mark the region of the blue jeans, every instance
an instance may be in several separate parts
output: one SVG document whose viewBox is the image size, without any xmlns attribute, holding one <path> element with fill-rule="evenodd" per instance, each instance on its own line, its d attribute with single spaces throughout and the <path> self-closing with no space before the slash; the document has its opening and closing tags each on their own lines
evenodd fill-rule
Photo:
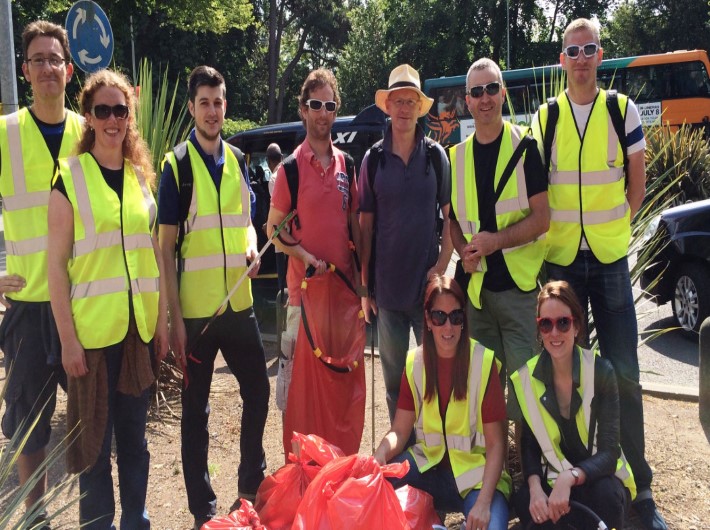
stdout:
<svg viewBox="0 0 710 530">
<path fill-rule="evenodd" d="M 390 420 L 393 421 L 399 394 L 401 379 L 405 367 L 407 354 L 409 347 L 410 328 L 413 330 L 417 344 L 421 345 L 423 321 L 423 309 L 421 305 L 410 310 L 404 311 L 389 310 L 378 308 L 377 321 L 379 352 L 386 392 L 386 397 Z"/>
<path fill-rule="evenodd" d="M 420 489 L 433 496 L 435 509 L 451 512 L 462 512 L 466 519 L 478 498 L 480 490 L 471 490 L 463 499 L 458 491 L 452 471 L 445 466 L 433 468 L 423 473 L 420 472 L 414 458 L 408 450 L 393 458 L 392 462 L 398 462 L 408 461 L 411 469 L 404 477 L 388 479 L 395 489 L 405 485 Z M 508 517 L 509 513 L 507 501 L 502 493 L 496 490 L 493 497 L 490 508 L 491 515 L 488 530 L 504 530 L 508 528 Z"/>
<path fill-rule="evenodd" d="M 108 417 L 102 447 L 96 462 L 92 468 L 80 474 L 79 481 L 81 494 L 85 495 L 80 501 L 80 518 L 83 528 L 94 530 L 114 529 L 113 520 L 115 513 L 114 491 L 111 473 L 111 448 L 112 434 L 115 435 L 121 511 L 120 530 L 150 530 L 150 524 L 145 506 L 149 468 L 149 454 L 145 437 L 145 431 L 149 398 L 149 388 L 137 397 L 117 392 L 117 387 L 123 355 L 123 342 L 103 349 L 106 362 L 108 390 Z"/>
<path fill-rule="evenodd" d="M 598 261 L 591 251 L 581 250 L 571 265 L 563 267 L 546 262 L 547 279 L 565 280 L 572 286 L 581 304 L 587 321 L 590 304 L 593 317 L 601 355 L 613 364 L 618 384 L 620 409 L 620 440 L 622 449 L 632 469 L 638 491 L 643 492 L 650 489 L 653 474 L 644 456 L 645 446 L 642 394 L 639 379 L 639 366 L 637 353 L 638 329 L 627 258 L 623 258 L 611 264 L 604 264 Z"/>
</svg>

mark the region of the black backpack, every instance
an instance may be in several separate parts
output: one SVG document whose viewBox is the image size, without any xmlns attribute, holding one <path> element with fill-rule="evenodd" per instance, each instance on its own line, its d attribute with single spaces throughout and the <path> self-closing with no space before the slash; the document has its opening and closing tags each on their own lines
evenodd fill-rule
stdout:
<svg viewBox="0 0 710 530">
<path fill-rule="evenodd" d="M 618 94 L 616 90 L 607 90 L 606 101 L 607 110 L 611 118 L 613 126 L 618 137 L 622 149 L 624 165 L 624 174 L 628 180 L 628 158 L 627 153 L 628 147 L 628 143 L 625 130 L 625 116 L 622 115 L 618 99 Z M 551 152 L 555 129 L 559 116 L 559 105 L 556 97 L 552 97 L 547 99 L 548 109 L 548 116 L 543 138 L 545 162 L 548 173 L 549 173 Z"/>
<path fill-rule="evenodd" d="M 175 146 L 173 150 L 177 165 L 179 186 L 179 228 L 176 252 L 179 254 L 185 234 L 185 222 L 188 216 L 192 196 L 194 181 L 194 177 L 191 165 L 186 141 Z M 223 143 L 232 151 L 238 162 L 240 173 L 245 165 L 245 158 L 240 149 L 226 142 Z M 243 175 L 245 182 L 248 177 Z"/>
<path fill-rule="evenodd" d="M 443 170 L 441 157 L 436 148 L 437 142 L 425 136 L 426 158 L 426 172 L 428 173 L 430 167 L 434 168 L 436 178 L 437 200 L 435 205 L 434 214 L 436 222 L 436 232 L 439 239 L 441 238 L 443 227 L 443 220 L 440 214 L 441 210 L 441 206 L 438 201 L 438 194 L 441 187 Z M 385 164 L 383 140 L 379 140 L 370 148 L 367 163 L 368 182 L 370 189 L 374 191 L 375 176 L 379 168 L 384 168 Z M 376 223 L 373 223 L 373 228 L 370 258 L 368 270 L 368 289 L 370 296 L 374 297 L 375 287 L 376 229 L 375 229 Z"/>
</svg>

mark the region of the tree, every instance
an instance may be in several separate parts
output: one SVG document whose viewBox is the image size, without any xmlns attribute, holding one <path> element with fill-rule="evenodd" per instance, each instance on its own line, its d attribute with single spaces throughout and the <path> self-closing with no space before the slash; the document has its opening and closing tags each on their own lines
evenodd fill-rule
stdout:
<svg viewBox="0 0 710 530">
<path fill-rule="evenodd" d="M 269 35 L 267 58 L 268 83 L 267 114 L 267 123 L 275 123 L 281 120 L 287 89 L 295 70 L 303 58 L 308 56 L 312 66 L 333 66 L 337 64 L 336 55 L 346 42 L 349 29 L 349 22 L 347 16 L 347 5 L 333 0 L 269 0 L 265 13 Z"/>
<path fill-rule="evenodd" d="M 707 50 L 710 46 L 710 16 L 708 4 L 705 0 L 676 0 L 672 1 L 652 0 L 625 1 L 610 16 L 610 23 L 604 32 L 605 46 L 610 56 L 624 56 L 642 54 L 667 52 L 680 49 L 694 49 L 698 48 Z"/>
</svg>

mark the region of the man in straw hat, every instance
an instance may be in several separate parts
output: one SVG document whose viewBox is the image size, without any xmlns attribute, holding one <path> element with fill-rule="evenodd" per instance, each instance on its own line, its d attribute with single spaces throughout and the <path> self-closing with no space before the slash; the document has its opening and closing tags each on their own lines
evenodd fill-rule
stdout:
<svg viewBox="0 0 710 530">
<path fill-rule="evenodd" d="M 438 144 L 426 138 L 417 120 L 427 114 L 434 101 L 421 91 L 419 73 L 409 65 L 403 64 L 391 71 L 388 88 L 376 91 L 375 104 L 391 118 L 384 139 L 373 145 L 363 159 L 360 176 L 360 224 L 363 244 L 361 273 L 363 285 L 368 288 L 363 299 L 363 309 L 369 322 L 371 311 L 378 315 L 378 340 L 390 418 L 394 418 L 409 342 L 410 327 L 414 332 L 417 342 L 421 341 L 423 317 L 423 291 L 428 277 L 434 273 L 444 274 L 453 249 L 449 238 L 450 168 L 444 149 Z M 442 244 L 440 249 L 437 228 L 442 211 L 443 217 Z"/>
<path fill-rule="evenodd" d="M 550 215 L 547 194 L 547 178 L 536 143 L 523 129 L 503 120 L 502 113 L 506 92 L 499 66 L 489 59 L 478 59 L 469 69 L 466 82 L 466 104 L 475 122 L 475 132 L 464 141 L 450 148 L 452 172 L 452 211 L 456 219 L 451 225 L 451 238 L 462 260 L 464 270 L 472 275 L 468 284 L 468 309 L 469 331 L 472 337 L 494 351 L 510 375 L 523 366 L 536 349 L 536 316 L 537 277 L 542 265 L 545 249 L 543 235 L 548 230 Z M 515 396 L 509 391 L 507 407 L 508 417 L 518 423 L 522 416 Z M 501 369 L 500 375 L 503 383 L 506 371 Z M 516 425 L 518 438 L 521 430 Z"/>
</svg>

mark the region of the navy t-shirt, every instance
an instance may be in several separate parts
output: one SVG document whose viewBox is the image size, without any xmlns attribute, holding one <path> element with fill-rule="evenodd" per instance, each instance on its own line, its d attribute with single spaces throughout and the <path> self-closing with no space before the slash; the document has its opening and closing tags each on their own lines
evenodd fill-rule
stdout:
<svg viewBox="0 0 710 530">
<path fill-rule="evenodd" d="M 171 165 L 166 163 L 163 169 L 159 185 L 158 202 L 158 224 L 175 225 L 180 224 L 179 213 L 180 202 L 179 193 Z M 196 138 L 196 133 L 193 128 L 189 140 L 201 158 L 214 182 L 215 188 L 219 190 L 225 162 L 224 150 L 226 146 L 222 140 L 220 155 L 216 158 L 204 152 Z M 247 169 L 244 165 L 241 170 L 249 190 L 251 201 L 251 215 L 254 216 L 256 199 L 249 182 Z"/>
</svg>

